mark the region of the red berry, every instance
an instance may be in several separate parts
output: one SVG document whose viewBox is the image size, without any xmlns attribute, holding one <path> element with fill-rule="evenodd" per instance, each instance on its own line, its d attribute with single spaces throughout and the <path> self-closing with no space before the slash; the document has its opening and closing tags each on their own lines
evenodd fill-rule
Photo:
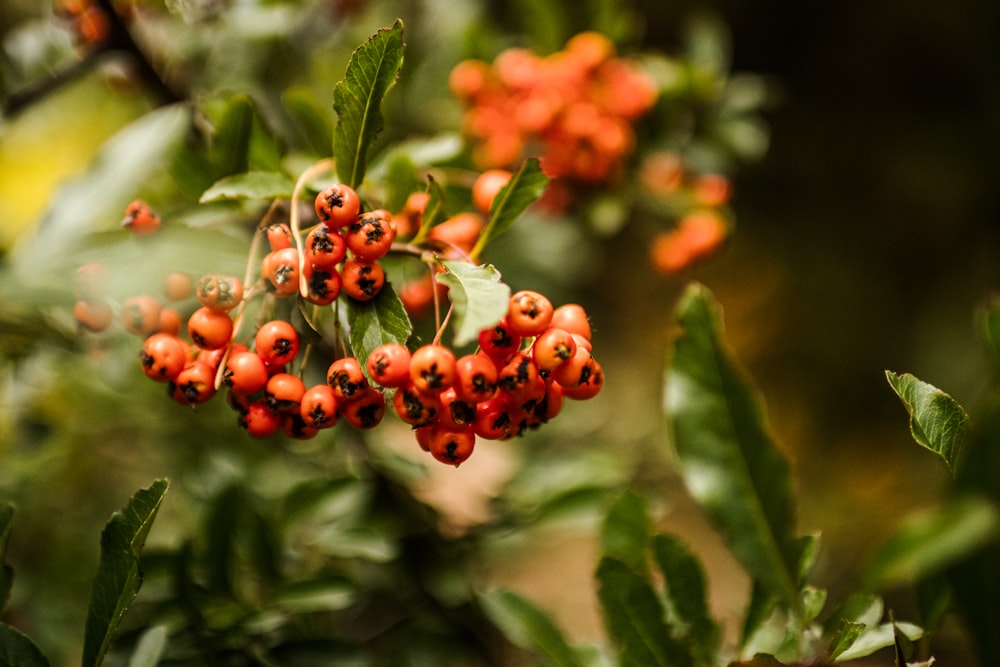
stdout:
<svg viewBox="0 0 1000 667">
<path fill-rule="evenodd" d="M 187 322 L 188 333 L 193 343 L 199 348 L 205 350 L 213 350 L 222 348 L 228 344 L 232 336 L 234 323 L 227 313 L 213 310 L 206 307 L 202 307 L 192 313 Z"/>
<path fill-rule="evenodd" d="M 289 363 L 296 355 L 299 349 L 300 341 L 298 333 L 289 322 L 282 320 L 273 320 L 266 323 L 259 328 L 255 336 L 255 348 L 257 352 L 268 366 L 275 366 Z"/>
<path fill-rule="evenodd" d="M 458 430 L 446 428 L 442 426 L 436 426 L 430 433 L 428 441 L 429 450 L 432 456 L 439 461 L 456 466 L 467 460 L 474 450 L 476 436 L 472 428 L 468 427 Z"/>
<path fill-rule="evenodd" d="M 351 298 L 357 301 L 370 301 L 378 295 L 385 283 L 385 273 L 377 261 L 367 261 L 357 257 L 353 257 L 346 260 L 343 266 L 341 274 L 342 282 L 342 290 Z"/>
<path fill-rule="evenodd" d="M 269 378 L 265 387 L 265 399 L 272 410 L 282 413 L 294 412 L 298 414 L 302 397 L 305 392 L 305 387 L 303 382 L 298 376 L 287 373 L 278 373 Z"/>
<path fill-rule="evenodd" d="M 512 176 L 512 172 L 502 169 L 492 169 L 484 172 L 477 177 L 472 186 L 472 196 L 475 207 L 485 215 L 489 214 L 496 196 L 503 187 L 508 184 Z"/>
<path fill-rule="evenodd" d="M 269 245 L 271 252 L 292 247 L 293 243 L 292 233 L 289 225 L 285 223 L 275 223 L 265 227 L 265 234 L 268 240 Z"/>
<path fill-rule="evenodd" d="M 553 312 L 550 322 L 550 327 L 561 329 L 572 334 L 579 334 L 589 341 L 591 338 L 591 326 L 585 310 L 579 304 L 567 304 L 557 307 Z"/>
<path fill-rule="evenodd" d="M 368 385 L 359 391 L 352 400 L 342 404 L 342 414 L 345 422 L 358 429 L 371 429 L 378 425 L 383 418 L 386 408 L 385 399 L 382 392 Z"/>
<path fill-rule="evenodd" d="M 159 317 L 161 306 L 160 302 L 154 297 L 146 295 L 129 297 L 122 305 L 120 313 L 120 319 L 125 330 L 132 334 L 144 337 L 156 332 L 159 326 Z"/>
<path fill-rule="evenodd" d="M 561 329 L 549 328 L 537 336 L 531 348 L 533 360 L 540 371 L 552 371 L 575 354 L 577 346 L 576 341 L 571 334 Z"/>
<path fill-rule="evenodd" d="M 196 293 L 198 299 L 204 307 L 221 312 L 229 312 L 243 300 L 244 291 L 242 281 L 236 277 L 221 275 L 205 275 L 198 282 Z"/>
<path fill-rule="evenodd" d="M 96 333 L 106 330 L 113 320 L 113 313 L 109 304 L 102 300 L 88 300 L 80 299 L 74 305 L 73 316 L 78 325 L 85 330 Z"/>
<path fill-rule="evenodd" d="M 250 403 L 238 418 L 238 424 L 247 431 L 250 436 L 257 438 L 267 438 L 276 435 L 281 428 L 282 417 L 268 406 L 264 399 Z"/>
<path fill-rule="evenodd" d="M 395 237 L 395 232 L 391 222 L 391 216 L 387 211 L 379 210 L 360 215 L 355 222 L 351 223 L 345 236 L 346 245 L 357 258 L 364 260 L 373 261 L 381 258 L 388 252 Z"/>
<path fill-rule="evenodd" d="M 347 245 L 344 236 L 338 231 L 321 222 L 307 235 L 304 246 L 304 251 L 307 263 L 311 263 L 314 267 L 324 269 L 331 269 L 340 263 L 346 256 Z"/>
<path fill-rule="evenodd" d="M 533 337 L 543 332 L 550 324 L 553 314 L 553 307 L 549 299 L 537 292 L 530 290 L 521 290 L 511 296 L 507 316 L 507 321 L 514 333 L 524 337 Z"/>
<path fill-rule="evenodd" d="M 226 369 L 223 375 L 223 382 L 230 388 L 232 393 L 241 396 L 248 396 L 264 389 L 268 380 L 268 370 L 263 360 L 257 353 L 248 351 L 236 352 L 231 351 L 226 364 Z"/>
<path fill-rule="evenodd" d="M 479 345 L 483 352 L 492 359 L 504 362 L 512 355 L 519 350 L 522 341 L 521 336 L 515 333 L 504 317 L 498 324 L 491 328 L 482 330 L 478 336 Z"/>
<path fill-rule="evenodd" d="M 332 427 L 336 424 L 340 417 L 340 411 L 339 402 L 328 384 L 317 384 L 307 389 L 300 400 L 300 414 L 307 425 L 320 429 Z"/>
<path fill-rule="evenodd" d="M 315 209 L 320 221 L 334 228 L 338 228 L 352 224 L 360 213 L 360 200 L 355 190 L 345 184 L 335 184 L 326 188 L 317 194 L 314 204 Z"/>
<path fill-rule="evenodd" d="M 411 354 L 407 347 L 398 343 L 387 343 L 378 346 L 371 352 L 366 362 L 366 367 L 371 378 L 382 387 L 393 388 L 399 387 L 410 381 L 409 369 L 411 358 Z"/>
<path fill-rule="evenodd" d="M 143 372 L 154 381 L 166 382 L 172 380 L 178 376 L 187 363 L 187 350 L 183 341 L 173 335 L 162 333 L 155 333 L 145 340 L 140 355 Z"/>
<path fill-rule="evenodd" d="M 441 404 L 438 396 L 419 392 L 410 384 L 397 389 L 393 399 L 393 407 L 398 416 L 406 423 L 416 426 L 422 426 L 430 423 L 435 420 L 441 411 Z"/>
<path fill-rule="evenodd" d="M 299 289 L 300 261 L 298 250 L 290 247 L 274 251 L 265 256 L 261 264 L 261 273 L 269 282 L 278 296 L 289 296 L 297 293 Z"/>
<path fill-rule="evenodd" d="M 211 365 L 201 361 L 195 361 L 187 364 L 181 372 L 168 383 L 169 393 L 174 400 L 184 405 L 194 405 L 208 401 L 216 391 L 214 386 L 215 370 Z"/>
<path fill-rule="evenodd" d="M 332 304 L 340 294 L 342 287 L 340 274 L 335 267 L 324 269 L 317 268 L 310 264 L 306 264 L 303 271 L 307 287 L 307 292 L 304 298 L 311 303 L 322 306 Z"/>
<path fill-rule="evenodd" d="M 498 370 L 489 357 L 481 353 L 476 353 L 462 356 L 456 360 L 456 378 L 454 386 L 457 396 L 463 400 L 473 403 L 479 403 L 493 397 L 497 391 Z"/>
<path fill-rule="evenodd" d="M 453 352 L 445 346 L 431 343 L 423 346 L 416 350 L 412 355 L 409 369 L 411 382 L 416 390 L 423 393 L 434 394 L 440 393 L 454 384 L 456 376 L 456 359 Z"/>
<path fill-rule="evenodd" d="M 355 357 L 346 357 L 335 360 L 329 367 L 327 373 L 327 383 L 331 388 L 335 396 L 342 401 L 352 401 L 365 389 L 369 387 L 369 383 L 363 372 L 359 362 Z"/>
<path fill-rule="evenodd" d="M 155 233 L 161 227 L 161 222 L 160 218 L 151 208 L 148 204 L 140 200 L 134 200 L 126 209 L 124 218 L 121 225 L 137 236 L 146 236 Z"/>
</svg>

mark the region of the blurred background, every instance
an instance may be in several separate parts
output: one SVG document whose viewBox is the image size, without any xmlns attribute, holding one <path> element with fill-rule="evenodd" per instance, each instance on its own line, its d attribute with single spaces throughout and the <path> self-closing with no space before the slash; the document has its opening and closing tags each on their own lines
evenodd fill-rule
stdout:
<svg viewBox="0 0 1000 667">
<path fill-rule="evenodd" d="M 734 232 L 721 252 L 681 276 L 663 277 L 649 270 L 644 234 L 632 227 L 596 240 L 552 230 L 552 237 L 567 246 L 566 267 L 531 267 L 518 232 L 489 255 L 515 287 L 535 287 L 587 306 L 608 378 L 607 392 L 548 433 L 560 457 L 577 451 L 626 453 L 635 467 L 621 474 L 641 487 L 660 490 L 661 523 L 688 536 L 706 556 L 718 608 L 738 615 L 745 586 L 680 490 L 663 447 L 659 372 L 670 333 L 671 306 L 688 278 L 706 282 L 725 310 L 728 339 L 766 399 L 776 439 L 792 460 L 800 508 L 800 531 L 822 533 L 825 551 L 816 576 L 835 595 L 854 586 L 866 559 L 908 512 L 935 504 L 947 488 L 948 471 L 909 439 L 905 412 L 885 381 L 884 370 L 912 373 L 952 394 L 974 415 L 992 379 L 993 366 L 975 320 L 1000 281 L 996 158 L 1000 143 L 1000 5 L 988 1 L 828 3 L 636 0 L 632 3 L 593 2 L 591 15 L 625 15 L 621 51 L 679 53 L 692 20 L 709 16 L 726 29 L 732 71 L 759 75 L 769 91 L 759 113 L 770 133 L 765 155 L 732 164 Z M 9 558 L 24 575 L 14 589 L 24 615 L 33 587 L 48 612 L 50 642 L 79 618 L 54 602 L 65 593 L 42 584 L 48 573 L 66 568 L 77 590 L 86 591 L 94 564 L 97 528 L 131 491 L 156 476 L 205 469 L 197 448 L 237 439 L 224 406 L 185 416 L 132 371 L 133 341 L 117 341 L 72 361 L 62 349 L 76 345 L 54 337 L 42 347 L 6 348 L 0 433 L 0 492 L 20 505 Z M 193 26 L 234 4 L 224 36 L 267 44 L 267 49 L 236 49 L 237 59 L 193 29 L 184 48 L 206 55 L 195 94 L 221 89 L 260 93 L 261 74 L 274 90 L 293 84 L 311 85 L 327 109 L 350 49 L 376 29 L 404 16 L 409 50 L 402 81 L 388 103 L 387 140 L 460 119 L 459 107 L 448 100 L 446 72 L 464 56 L 490 57 L 506 45 L 544 42 L 527 1 L 305 3 L 318 17 L 311 31 L 295 23 L 302 10 L 279 3 L 187 1 L 166 3 Z M 60 249 L 42 244 L 60 188 L 84 172 L 105 140 L 160 102 L 116 64 L 81 76 L 0 122 L 0 240 L 11 281 L 0 294 L 7 313 L 40 314 L 65 326 L 70 295 L 60 290 L 73 267 Z M 596 553 L 585 531 L 568 529 L 517 549 L 491 576 L 535 594 L 578 638 L 601 634 L 588 587 L 566 587 L 558 576 L 586 581 Z M 3 94 L 9 96 L 80 52 L 50 8 L 7 1 L 0 10 Z M 189 259 L 192 270 L 218 262 L 238 267 L 243 246 Z M 480 472 L 471 464 L 461 474 L 503 477 L 508 463 L 483 454 Z M 457 491 L 470 508 L 500 487 L 491 481 Z M 561 34 L 588 28 L 584 16 L 567 12 Z M 167 510 L 167 525 L 186 527 L 184 509 Z M 117 222 L 105 215 L 93 227 L 72 233 L 112 230 Z M 167 59 L 163 64 L 181 80 L 190 65 Z M 108 210 L 119 210 L 135 193 L 112 194 Z M 61 528 L 33 524 L 33 516 L 60 516 Z M 434 471 L 431 490 L 458 483 Z M 173 39 L 184 33 L 150 30 L 148 39 Z M 16 297 L 20 281 L 33 285 L 25 301 Z M 301 52 L 289 45 L 290 34 L 304 35 Z"/>
</svg>

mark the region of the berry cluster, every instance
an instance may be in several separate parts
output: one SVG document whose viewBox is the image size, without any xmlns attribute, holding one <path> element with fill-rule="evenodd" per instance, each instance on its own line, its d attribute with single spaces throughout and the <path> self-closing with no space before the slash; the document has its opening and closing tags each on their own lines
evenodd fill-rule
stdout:
<svg viewBox="0 0 1000 667">
<path fill-rule="evenodd" d="M 464 131 L 475 140 L 474 158 L 480 168 L 508 168 L 521 160 L 526 153 L 539 154 L 543 171 L 552 178 L 564 178 L 591 183 L 607 181 L 615 175 L 636 146 L 632 123 L 652 107 L 659 95 L 655 83 L 634 60 L 616 56 L 614 46 L 608 38 L 596 32 L 583 32 L 571 38 L 562 50 L 543 58 L 523 48 L 511 48 L 500 53 L 492 64 L 474 59 L 462 61 L 451 72 L 449 82 L 452 93 L 468 106 L 464 121 Z"/>
<path fill-rule="evenodd" d="M 645 192 L 663 206 L 673 211 L 677 219 L 676 226 L 655 234 L 650 249 L 650 256 L 653 267 L 662 274 L 671 275 L 679 273 L 716 252 L 729 235 L 726 208 L 732 193 L 731 183 L 726 176 L 715 173 L 692 173 L 678 153 L 658 150 L 648 155 L 641 163 L 638 176 Z"/>
<path fill-rule="evenodd" d="M 543 424 L 559 413 L 565 398 L 581 400 L 595 396 L 603 386 L 603 370 L 591 354 L 590 325 L 582 306 L 572 304 L 556 307 L 540 293 L 524 290 L 510 297 L 507 312 L 496 325 L 479 332 L 477 349 L 459 354 L 440 342 L 441 327 L 433 342 L 412 349 L 401 343 L 382 344 L 364 358 L 346 354 L 331 362 L 320 382 L 305 383 L 309 345 L 290 321 L 273 317 L 275 303 L 290 296 L 320 306 L 332 304 L 341 294 L 361 302 L 375 298 L 386 282 L 379 260 L 393 249 L 412 254 L 417 240 L 422 258 L 437 266 L 440 257 L 467 257 L 486 223 L 480 213 L 462 212 L 428 230 L 421 224 L 427 195 L 414 194 L 396 217 L 383 210 L 363 211 L 356 191 L 338 183 L 319 192 L 313 203 L 319 222 L 300 235 L 297 222 L 260 224 L 257 238 L 270 246 L 259 264 L 259 278 L 251 284 L 230 275 L 206 274 L 195 282 L 189 274 L 174 272 L 164 278 L 164 297 L 170 302 L 195 301 L 184 320 L 178 307 L 164 305 L 163 299 L 146 294 L 128 297 L 118 307 L 118 318 L 126 331 L 144 339 L 139 355 L 142 372 L 154 381 L 165 383 L 170 397 L 184 406 L 198 406 L 224 390 L 229 405 L 238 413 L 237 423 L 253 437 L 266 438 L 282 432 L 295 439 L 308 439 L 342 421 L 360 430 L 378 426 L 389 408 L 415 431 L 417 442 L 438 460 L 456 466 L 469 457 L 477 439 L 507 440 Z M 81 327 L 94 332 L 106 328 L 114 318 L 112 305 L 100 295 L 101 267 L 93 263 L 78 269 L 78 300 L 73 312 Z M 135 234 L 149 235 L 160 227 L 160 218 L 139 200 L 128 206 L 122 225 Z M 268 315 L 245 340 L 239 336 L 245 305 L 257 297 L 267 300 L 258 313 Z M 494 175 L 477 181 L 473 194 L 486 209 L 505 180 Z M 396 218 L 411 242 L 396 247 Z"/>
</svg>

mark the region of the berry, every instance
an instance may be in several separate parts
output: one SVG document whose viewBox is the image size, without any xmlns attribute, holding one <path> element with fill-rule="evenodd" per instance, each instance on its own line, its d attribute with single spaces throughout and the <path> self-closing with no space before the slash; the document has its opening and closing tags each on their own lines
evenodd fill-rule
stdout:
<svg viewBox="0 0 1000 667">
<path fill-rule="evenodd" d="M 534 389 L 539 378 L 538 371 L 532 359 L 524 353 L 516 353 L 498 372 L 498 385 L 500 389 L 513 399 L 524 399 Z"/>
<path fill-rule="evenodd" d="M 577 334 L 589 341 L 592 335 L 590 323 L 585 310 L 579 304 L 566 304 L 556 308 L 553 312 L 550 322 L 550 327 L 561 329 L 572 334 Z"/>
<path fill-rule="evenodd" d="M 356 192 L 349 186 L 342 184 L 335 184 L 326 188 L 317 194 L 314 204 L 315 209 L 320 221 L 334 228 L 339 228 L 352 224 L 360 213 L 360 200 Z"/>
<path fill-rule="evenodd" d="M 323 223 L 319 223 L 306 237 L 304 248 L 304 252 L 307 263 L 312 264 L 315 268 L 330 269 L 335 267 L 346 257 L 347 244 L 343 234 Z"/>
<path fill-rule="evenodd" d="M 246 430 L 249 435 L 256 438 L 268 438 L 277 434 L 281 429 L 282 419 L 280 415 L 270 408 L 265 401 L 263 399 L 250 403 L 241 413 L 238 419 L 238 425 Z"/>
<path fill-rule="evenodd" d="M 515 333 L 505 317 L 492 328 L 482 330 L 478 336 L 478 343 L 483 352 L 491 358 L 495 360 L 505 361 L 519 349 L 522 341 L 521 336 Z"/>
<path fill-rule="evenodd" d="M 122 305 L 120 313 L 120 319 L 125 330 L 132 334 L 144 337 L 156 332 L 159 326 L 159 317 L 161 306 L 160 302 L 154 297 L 146 295 L 139 295 L 127 299 Z"/>
<path fill-rule="evenodd" d="M 180 301 L 190 296 L 193 291 L 194 283 L 191 274 L 175 271 L 167 274 L 164 279 L 164 292 L 165 296 L 168 301 Z"/>
<path fill-rule="evenodd" d="M 442 345 L 432 343 L 422 346 L 412 354 L 409 370 L 412 385 L 418 391 L 429 394 L 436 394 L 440 393 L 454 384 L 456 376 L 455 368 L 457 360 L 451 350 Z"/>
<path fill-rule="evenodd" d="M 152 234 L 159 230 L 161 223 L 160 217 L 152 210 L 148 204 L 141 200 L 135 200 L 126 207 L 125 215 L 121 225 L 137 236 L 147 236 Z"/>
<path fill-rule="evenodd" d="M 192 313 L 187 322 L 188 333 L 193 343 L 199 348 L 205 350 L 216 350 L 224 347 L 231 340 L 234 323 L 227 313 L 214 310 L 207 307 L 202 307 Z"/>
<path fill-rule="evenodd" d="M 416 426 L 422 426 L 430 423 L 435 420 L 441 411 L 441 402 L 437 395 L 420 393 L 410 383 L 408 385 L 398 388 L 393 398 L 393 407 L 398 416 L 406 423 Z"/>
<path fill-rule="evenodd" d="M 244 290 L 241 280 L 235 277 L 222 275 L 205 275 L 199 281 L 197 286 L 196 295 L 200 303 L 205 307 L 214 311 L 227 312 L 231 310 L 243 300 Z"/>
<path fill-rule="evenodd" d="M 491 399 L 477 404 L 473 428 L 477 436 L 491 440 L 506 440 L 516 435 L 516 431 L 509 404 L 506 397 L 501 394 Z"/>
<path fill-rule="evenodd" d="M 306 389 L 300 401 L 300 414 L 306 425 L 320 429 L 332 427 L 336 424 L 340 417 L 339 401 L 328 384 L 318 384 Z"/>
<path fill-rule="evenodd" d="M 155 333 L 145 340 L 140 355 L 142 369 L 146 376 L 156 381 L 167 382 L 177 377 L 187 364 L 187 350 L 185 344 L 178 337 L 165 333 Z"/>
<path fill-rule="evenodd" d="M 285 223 L 274 223 L 266 227 L 264 231 L 268 241 L 271 252 L 292 247 L 293 241 L 291 229 L 289 225 Z"/>
<path fill-rule="evenodd" d="M 262 275 L 268 280 L 278 296 L 289 296 L 298 292 L 299 288 L 300 262 L 299 254 L 297 248 L 286 248 L 274 251 L 264 257 L 261 266 Z"/>
<path fill-rule="evenodd" d="M 428 238 L 450 247 L 456 248 L 467 253 L 472 250 L 485 226 L 485 222 L 480 215 L 470 212 L 461 212 L 433 227 L 428 234 Z"/>
<path fill-rule="evenodd" d="M 352 400 L 342 404 L 342 413 L 344 421 L 356 428 L 365 430 L 373 428 L 382 421 L 386 408 L 385 399 L 381 391 L 369 386 L 360 390 Z"/>
<path fill-rule="evenodd" d="M 364 260 L 353 256 L 345 261 L 341 274 L 343 292 L 356 301 L 369 301 L 378 295 L 385 283 L 385 274 L 378 262 Z"/>
<path fill-rule="evenodd" d="M 265 387 L 265 399 L 269 407 L 276 412 L 283 413 L 293 412 L 299 413 L 301 400 L 305 392 L 305 387 L 303 381 L 295 375 L 287 373 L 278 373 L 269 378 Z"/>
<path fill-rule="evenodd" d="M 489 215 L 496 196 L 503 187 L 507 185 L 512 177 L 512 173 L 505 169 L 491 169 L 481 173 L 474 182 L 472 188 L 472 200 L 476 209 L 485 215 Z"/>
<path fill-rule="evenodd" d="M 305 300 L 316 305 L 324 306 L 332 304 L 340 294 L 342 287 L 341 277 L 336 268 L 321 269 L 307 263 L 304 267 L 303 272 L 306 281 L 307 289 Z"/>
<path fill-rule="evenodd" d="M 577 346 L 576 341 L 571 334 L 562 329 L 554 328 L 548 328 L 536 337 L 531 349 L 532 358 L 539 371 L 552 371 L 575 354 Z"/>
<path fill-rule="evenodd" d="M 463 400 L 458 397 L 455 388 L 451 387 L 440 394 L 441 410 L 438 417 L 438 423 L 448 427 L 457 429 L 472 425 L 475 419 L 476 403 Z"/>
<path fill-rule="evenodd" d="M 497 391 L 498 370 L 489 357 L 481 353 L 476 353 L 462 356 L 456 360 L 455 371 L 456 376 L 454 386 L 457 395 L 460 399 L 473 403 L 479 403 L 493 397 Z"/>
<path fill-rule="evenodd" d="M 395 231 L 391 224 L 391 216 L 387 211 L 379 210 L 363 214 L 356 219 L 349 227 L 345 237 L 346 245 L 356 257 L 362 260 L 373 261 L 381 258 L 388 252 L 395 237 Z"/>
<path fill-rule="evenodd" d="M 109 304 L 102 300 L 87 300 L 81 299 L 75 302 L 73 309 L 73 316 L 78 325 L 83 329 L 95 333 L 106 330 L 113 320 L 113 313 Z"/>
<path fill-rule="evenodd" d="M 244 396 L 252 395 L 264 389 L 268 381 L 268 370 L 263 360 L 257 353 L 248 351 L 236 352 L 231 351 L 226 364 L 226 368 L 223 375 L 223 383 L 228 386 L 233 394 Z"/>
<path fill-rule="evenodd" d="M 333 362 L 327 370 L 327 383 L 331 388 L 335 396 L 340 400 L 351 401 L 365 389 L 369 387 L 369 383 L 363 372 L 359 362 L 355 357 L 344 357 Z"/>
<path fill-rule="evenodd" d="M 289 363 L 297 355 L 300 344 L 299 335 L 291 324 L 283 320 L 273 320 L 266 323 L 259 328 L 255 336 L 255 348 L 258 354 L 268 366 L 276 366 Z"/>
<path fill-rule="evenodd" d="M 411 360 L 411 353 L 404 345 L 397 343 L 387 343 L 378 346 L 371 352 L 366 362 L 366 367 L 371 378 L 382 387 L 393 388 L 400 387 L 410 381 L 409 368 Z"/>
<path fill-rule="evenodd" d="M 530 290 L 521 290 L 511 296 L 507 316 L 507 322 L 514 333 L 523 337 L 533 337 L 543 332 L 550 324 L 553 313 L 552 303 L 544 296 L 537 292 Z"/>
<path fill-rule="evenodd" d="M 467 460 L 472 453 L 475 445 L 476 436 L 472 428 L 452 429 L 441 426 L 436 426 L 431 431 L 428 438 L 428 445 L 431 455 L 437 460 L 457 467 L 463 462 Z"/>
<path fill-rule="evenodd" d="M 194 405 L 206 402 L 215 394 L 214 380 L 215 376 L 215 369 L 207 363 L 197 360 L 187 364 L 174 379 L 170 380 L 168 386 L 170 396 L 177 402 L 183 405 Z"/>
</svg>

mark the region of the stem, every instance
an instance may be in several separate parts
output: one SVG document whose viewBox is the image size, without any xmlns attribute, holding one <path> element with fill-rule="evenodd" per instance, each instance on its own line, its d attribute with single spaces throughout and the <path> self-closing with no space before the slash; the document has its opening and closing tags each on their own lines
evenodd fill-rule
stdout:
<svg viewBox="0 0 1000 667">
<path fill-rule="evenodd" d="M 438 328 L 432 343 L 436 345 L 440 343 L 443 333 L 454 311 L 454 305 L 452 302 L 445 316 L 444 320 Z M 435 300 L 437 299 L 435 289 Z"/>
<path fill-rule="evenodd" d="M 320 161 L 307 168 L 299 177 L 294 188 L 291 201 L 290 220 L 290 226 L 299 256 L 299 294 L 303 297 L 308 296 L 308 285 L 304 273 L 305 257 L 300 232 L 298 204 L 301 193 L 307 181 L 314 178 L 317 174 L 334 169 L 334 161 L 329 158 Z"/>
</svg>

